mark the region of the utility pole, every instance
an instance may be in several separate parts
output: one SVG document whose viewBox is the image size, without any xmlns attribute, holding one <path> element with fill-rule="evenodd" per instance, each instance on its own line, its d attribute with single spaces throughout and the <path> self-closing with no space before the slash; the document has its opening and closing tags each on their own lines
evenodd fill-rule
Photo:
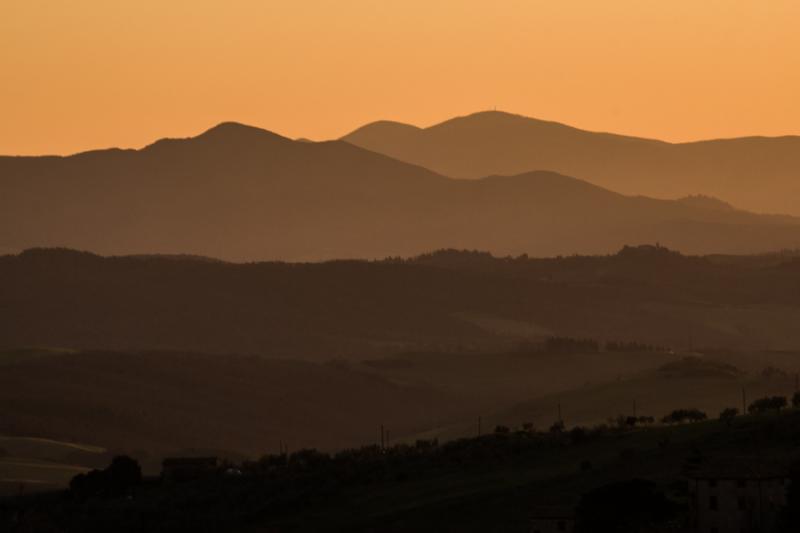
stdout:
<svg viewBox="0 0 800 533">
<path fill-rule="evenodd" d="M 746 392 L 745 387 L 742 387 L 742 413 L 743 415 L 747 413 Z"/>
<path fill-rule="evenodd" d="M 477 433 L 478 437 L 480 437 L 482 432 L 481 433 L 481 429 L 482 421 L 481 416 L 478 416 L 477 425 Z"/>
<path fill-rule="evenodd" d="M 385 436 L 384 427 L 382 423 L 380 426 L 380 442 L 381 450 L 385 450 Z"/>
<path fill-rule="evenodd" d="M 633 417 L 636 418 L 637 416 L 637 403 L 635 399 L 633 401 Z"/>
<path fill-rule="evenodd" d="M 561 425 L 563 425 L 563 421 L 561 408 L 561 404 L 559 402 L 558 404 L 558 420 Z"/>
</svg>

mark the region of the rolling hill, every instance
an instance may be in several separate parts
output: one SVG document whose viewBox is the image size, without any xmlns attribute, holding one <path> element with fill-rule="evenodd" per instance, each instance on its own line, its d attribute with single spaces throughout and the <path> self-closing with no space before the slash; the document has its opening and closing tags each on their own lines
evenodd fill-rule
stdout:
<svg viewBox="0 0 800 533">
<path fill-rule="evenodd" d="M 792 136 L 774 138 L 750 137 L 674 144 L 648 139 L 580 130 L 561 124 L 500 112 L 481 112 L 450 120 L 424 129 L 394 122 L 382 121 L 369 124 L 347 135 L 343 139 L 353 144 L 457 178 L 478 178 L 493 174 L 516 174 L 536 170 L 548 170 L 585 179 L 597 185 L 627 194 L 644 195 L 661 198 L 673 198 L 693 194 L 703 194 L 723 198 L 742 208 L 759 212 L 800 214 L 796 200 L 800 195 L 800 137 Z"/>
<path fill-rule="evenodd" d="M 721 209 L 718 201 L 678 201 L 624 196 L 573 178 L 543 170 L 512 176 L 494 176 L 472 181 L 454 179 L 339 141 L 316 143 L 294 141 L 257 128 L 227 122 L 190 139 L 162 140 L 140 150 L 105 150 L 64 157 L 0 157 L 0 250 L 15 251 L 37 246 L 85 249 L 104 254 L 194 254 L 232 260 L 305 260 L 407 256 L 447 247 L 488 250 L 499 255 L 527 253 L 537 255 L 609 253 L 629 243 L 658 242 L 687 253 L 747 253 L 800 246 L 800 219 L 783 216 L 761 216 L 734 209 Z"/>
<path fill-rule="evenodd" d="M 152 257 L 104 257 L 66 250 L 31 250 L 19 255 L 0 257 L 0 348 L 46 347 L 59 351 L 94 349 L 117 350 L 178 350 L 209 353 L 233 353 L 316 359 L 374 357 L 413 351 L 499 351 L 551 335 L 638 341 L 684 349 L 690 336 L 696 346 L 750 349 L 800 349 L 800 333 L 795 325 L 800 317 L 800 263 L 791 255 L 740 257 L 691 257 L 655 247 L 626 248 L 612 256 L 541 259 L 499 258 L 475 252 L 441 252 L 408 260 L 233 264 L 199 258 Z M 20 360 L 30 356 L 13 352 L 10 357 Z"/>
<path fill-rule="evenodd" d="M 431 420 L 455 410 L 454 404 L 432 389 L 396 385 L 376 376 L 335 365 L 232 355 L 222 356 L 174 352 L 108 352 L 96 351 L 46 356 L 1 366 L 0 398 L 7 409 L 0 421 L 0 435 L 28 435 L 56 438 L 68 442 L 85 442 L 86 438 L 109 449 L 108 454 L 133 453 L 157 471 L 162 455 L 181 452 L 243 454 L 255 456 L 277 451 L 280 445 L 296 450 L 301 447 L 336 448 L 374 443 L 381 423 L 398 435 L 428 427 Z M 78 453 L 72 453 L 72 460 L 84 465 Z M 30 443 L 24 451 L 30 456 Z"/>
</svg>

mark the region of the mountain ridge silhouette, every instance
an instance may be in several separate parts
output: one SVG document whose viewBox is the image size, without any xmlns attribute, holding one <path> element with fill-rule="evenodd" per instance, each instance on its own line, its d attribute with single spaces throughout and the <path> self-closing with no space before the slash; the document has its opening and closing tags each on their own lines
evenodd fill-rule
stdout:
<svg viewBox="0 0 800 533">
<path fill-rule="evenodd" d="M 533 170 L 550 170 L 583 179 L 618 192 L 664 198 L 701 194 L 723 198 L 742 208 L 762 212 L 800 214 L 800 209 L 792 199 L 800 196 L 800 136 L 755 136 L 676 143 L 604 132 L 588 131 L 563 124 L 497 111 L 485 111 L 451 119 L 425 128 L 385 121 L 378 121 L 365 125 L 342 137 L 347 142 L 434 170 L 450 177 L 473 179 L 492 174 L 516 174 Z"/>
<path fill-rule="evenodd" d="M 484 249 L 498 254 L 548 255 L 610 252 L 629 242 L 659 242 L 687 253 L 749 253 L 796 247 L 800 242 L 800 218 L 761 215 L 675 201 L 623 195 L 580 179 L 542 170 L 512 175 L 497 175 L 475 180 L 453 179 L 424 168 L 340 140 L 312 143 L 295 141 L 262 129 L 235 123 L 222 123 L 192 138 L 159 140 L 139 150 L 100 150 L 62 157 L 0 157 L 0 250 L 19 250 L 38 246 L 80 248 L 104 254 L 190 254 L 236 260 L 306 260 L 408 256 L 440 248 Z"/>
</svg>

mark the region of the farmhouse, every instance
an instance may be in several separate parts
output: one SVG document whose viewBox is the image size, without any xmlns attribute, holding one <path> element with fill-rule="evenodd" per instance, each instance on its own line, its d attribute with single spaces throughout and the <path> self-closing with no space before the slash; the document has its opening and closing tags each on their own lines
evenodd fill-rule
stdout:
<svg viewBox="0 0 800 533">
<path fill-rule="evenodd" d="M 737 533 L 755 531 L 766 533 L 776 531 L 781 509 L 786 505 L 786 492 L 789 484 L 787 469 L 773 465 L 766 465 L 758 461 L 747 458 L 740 459 L 723 465 L 710 465 L 692 472 L 689 477 L 689 505 L 691 530 L 701 533 Z"/>
</svg>

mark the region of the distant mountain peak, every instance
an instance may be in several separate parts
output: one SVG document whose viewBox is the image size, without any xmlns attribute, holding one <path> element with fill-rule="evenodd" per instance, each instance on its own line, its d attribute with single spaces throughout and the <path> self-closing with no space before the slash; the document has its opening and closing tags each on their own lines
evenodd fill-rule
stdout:
<svg viewBox="0 0 800 533">
<path fill-rule="evenodd" d="M 439 125 L 451 122 L 464 121 L 481 121 L 485 120 L 506 121 L 523 121 L 546 122 L 546 121 L 532 117 L 523 116 L 519 114 L 496 110 L 485 110 L 476 112 L 461 116 L 455 117 L 441 123 Z"/>
<path fill-rule="evenodd" d="M 196 137 L 194 139 L 208 138 L 238 140 L 257 137 L 263 138 L 267 137 L 291 140 L 273 132 L 260 128 L 236 122 L 229 121 L 223 122 L 213 127 Z"/>
<path fill-rule="evenodd" d="M 350 141 L 355 139 L 368 138 L 376 135 L 388 139 L 396 139 L 400 137 L 412 135 L 422 130 L 419 127 L 408 124 L 386 120 L 381 120 L 372 122 L 360 127 L 343 137 L 342 140 Z"/>
<path fill-rule="evenodd" d="M 262 143 L 266 141 L 292 143 L 292 140 L 270 131 L 236 122 L 228 121 L 219 124 L 194 137 L 182 138 L 167 138 L 161 139 L 146 147 L 145 150 L 151 150 L 186 142 L 211 144 L 219 146 L 246 146 L 255 143 Z"/>
</svg>

